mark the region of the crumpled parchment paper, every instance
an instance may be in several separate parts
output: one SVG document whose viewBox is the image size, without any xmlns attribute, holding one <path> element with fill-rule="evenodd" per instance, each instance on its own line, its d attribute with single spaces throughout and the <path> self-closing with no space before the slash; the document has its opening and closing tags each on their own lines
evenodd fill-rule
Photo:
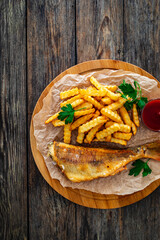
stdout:
<svg viewBox="0 0 160 240">
<path fill-rule="evenodd" d="M 131 167 L 131 163 L 127 166 L 128 170 L 127 171 L 123 171 L 116 175 L 105 178 L 101 178 L 91 181 L 78 183 L 74 183 L 67 179 L 61 172 L 50 157 L 47 157 L 48 150 L 47 147 L 50 142 L 57 141 L 63 141 L 63 127 L 53 127 L 52 123 L 45 125 L 44 121 L 55 113 L 60 110 L 60 103 L 61 101 L 59 96 L 60 92 L 70 89 L 77 86 L 78 87 L 85 88 L 91 85 L 89 81 L 90 76 L 94 76 L 101 83 L 105 85 L 114 84 L 119 85 L 125 79 L 129 83 L 133 84 L 134 80 L 139 82 L 142 90 L 143 96 L 148 97 L 148 99 L 160 98 L 160 90 L 157 86 L 157 82 L 153 80 L 135 73 L 122 70 L 111 70 L 105 69 L 100 71 L 99 71 L 81 75 L 75 74 L 69 74 L 64 76 L 64 77 L 54 84 L 47 96 L 43 100 L 43 108 L 33 117 L 34 133 L 37 143 L 37 147 L 43 157 L 50 174 L 53 179 L 58 179 L 63 187 L 70 187 L 79 189 L 83 189 L 98 193 L 105 194 L 115 194 L 120 195 L 131 194 L 135 192 L 143 189 L 151 183 L 156 180 L 160 178 L 160 162 L 152 160 L 150 160 L 148 164 L 152 170 L 151 174 L 143 178 L 141 173 L 136 177 L 128 175 L 129 171 Z M 146 128 L 141 121 L 141 123 L 136 135 L 132 137 L 128 143 L 127 147 L 141 145 L 153 141 L 160 139 L 160 133 L 151 131 Z M 75 140 L 77 133 L 75 130 L 72 134 L 72 140 L 71 144 L 77 144 Z"/>
</svg>

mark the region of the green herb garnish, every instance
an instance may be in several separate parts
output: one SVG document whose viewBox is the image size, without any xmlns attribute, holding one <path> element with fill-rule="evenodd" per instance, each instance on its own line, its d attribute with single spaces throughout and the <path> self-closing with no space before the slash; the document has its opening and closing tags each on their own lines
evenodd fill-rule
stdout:
<svg viewBox="0 0 160 240">
<path fill-rule="evenodd" d="M 123 82 L 123 83 L 119 85 L 119 89 L 123 92 L 121 92 L 123 98 L 127 99 L 126 103 L 124 105 L 127 110 L 129 110 L 133 108 L 133 104 L 137 104 L 137 105 L 140 110 L 143 109 L 143 108 L 148 101 L 147 98 L 143 97 L 142 96 L 142 91 L 140 86 L 138 82 L 136 81 L 134 81 L 134 87 L 130 84 L 126 83 L 124 79 Z M 132 99 L 130 101 L 128 98 L 128 97 Z"/>
<path fill-rule="evenodd" d="M 74 110 L 71 104 L 67 104 L 67 105 L 62 107 L 61 110 L 63 110 L 59 113 L 58 118 L 58 119 L 63 121 L 65 118 L 65 124 L 72 123 L 74 118 L 74 112 L 84 109 L 85 109 L 87 108 L 83 108 L 76 110 Z"/>
<path fill-rule="evenodd" d="M 133 162 L 132 166 L 133 166 L 135 167 L 131 169 L 129 173 L 129 175 L 134 175 L 135 177 L 139 175 L 142 170 L 143 170 L 142 175 L 144 177 L 148 175 L 149 173 L 150 175 L 152 171 L 148 165 L 149 158 L 146 162 L 143 162 L 143 161 L 139 159 L 140 160 L 135 160 L 137 161 Z"/>
</svg>

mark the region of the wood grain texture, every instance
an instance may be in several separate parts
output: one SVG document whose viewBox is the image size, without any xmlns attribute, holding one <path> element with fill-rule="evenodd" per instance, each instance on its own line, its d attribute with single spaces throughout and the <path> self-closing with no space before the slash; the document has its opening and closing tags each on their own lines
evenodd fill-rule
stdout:
<svg viewBox="0 0 160 240">
<path fill-rule="evenodd" d="M 8 240 L 9 239 L 27 239 L 27 163 L 26 132 L 26 11 L 25 0 L 13 1 L 4 0 L 0 2 L 0 79 L 0 239 Z"/>
<path fill-rule="evenodd" d="M 160 80 L 159 74 L 160 72 L 160 56 L 159 52 L 160 46 L 160 17 L 159 13 L 160 9 L 160 1 L 152 0 L 154 1 L 140 1 L 124 0 L 124 43 L 124 56 L 123 60 L 126 61 L 131 62 L 141 67 L 149 72 L 159 80 Z M 160 215 L 160 197 L 160 188 L 159 188 L 150 195 L 150 196 L 135 204 L 121 209 L 121 230 L 122 228 L 121 235 L 122 239 L 126 240 L 131 239 L 144 240 L 149 239 L 153 239 L 155 240 L 160 239 L 160 221 L 159 223 Z"/>
<path fill-rule="evenodd" d="M 90 0 L 88 1 L 82 0 L 80 1 L 76 1 L 76 25 L 77 59 L 77 63 L 89 60 L 106 58 L 117 59 L 122 60 L 123 54 L 123 0 L 106 1 L 104 0 L 100 1 Z"/>
<path fill-rule="evenodd" d="M 36 102 L 40 94 L 49 82 L 57 75 L 69 67 L 75 64 L 75 0 L 68 1 L 52 0 L 47 1 L 43 0 L 36 1 L 28 0 L 27 3 L 27 23 L 28 27 L 27 30 L 28 80 L 28 132 L 29 130 L 31 116 Z M 70 239 L 76 239 L 76 230 L 75 211 L 75 204 L 73 204 L 55 192 L 43 179 L 34 163 L 30 150 L 28 156 L 29 164 L 28 168 L 29 176 L 29 239 L 55 239 L 53 240 L 62 239 L 67 239 L 67 236 L 70 236 Z"/>
</svg>

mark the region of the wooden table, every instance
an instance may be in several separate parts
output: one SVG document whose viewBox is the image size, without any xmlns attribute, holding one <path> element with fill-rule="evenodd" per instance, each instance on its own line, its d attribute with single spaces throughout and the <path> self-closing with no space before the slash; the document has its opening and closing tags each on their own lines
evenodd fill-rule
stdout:
<svg viewBox="0 0 160 240">
<path fill-rule="evenodd" d="M 0 107 L 1 118 L 0 123 L 0 228 L 0 239 L 8 240 L 12 239 L 55 240 L 72 240 L 77 239 L 106 240 L 136 240 L 156 240 L 160 239 L 160 188 L 154 191 L 151 195 L 139 202 L 124 208 L 112 210 L 103 210 L 89 209 L 75 204 L 65 199 L 53 190 L 43 179 L 34 162 L 30 148 L 29 137 L 30 120 L 35 104 L 46 85 L 57 75 L 69 67 L 87 60 L 105 58 L 118 59 L 138 65 L 149 72 L 159 80 L 160 64 L 160 0 L 143 0 L 137 1 L 127 0 L 22 0 L 0 0 Z"/>
</svg>

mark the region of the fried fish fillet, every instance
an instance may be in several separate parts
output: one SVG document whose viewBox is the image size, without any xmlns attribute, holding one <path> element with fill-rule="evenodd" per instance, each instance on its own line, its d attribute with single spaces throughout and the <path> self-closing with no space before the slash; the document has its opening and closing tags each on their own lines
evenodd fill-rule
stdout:
<svg viewBox="0 0 160 240">
<path fill-rule="evenodd" d="M 160 161 L 160 141 L 159 141 L 141 146 L 142 147 L 124 149 L 120 150 L 109 149 L 95 148 L 88 148 L 76 146 L 55 141 L 52 145 L 49 146 L 49 153 L 52 157 L 53 161 L 55 161 L 61 170 L 66 176 L 70 180 L 73 182 L 87 181 L 103 177 L 114 175 L 123 170 L 126 169 L 126 165 L 131 162 L 140 158 L 151 158 Z"/>
</svg>

